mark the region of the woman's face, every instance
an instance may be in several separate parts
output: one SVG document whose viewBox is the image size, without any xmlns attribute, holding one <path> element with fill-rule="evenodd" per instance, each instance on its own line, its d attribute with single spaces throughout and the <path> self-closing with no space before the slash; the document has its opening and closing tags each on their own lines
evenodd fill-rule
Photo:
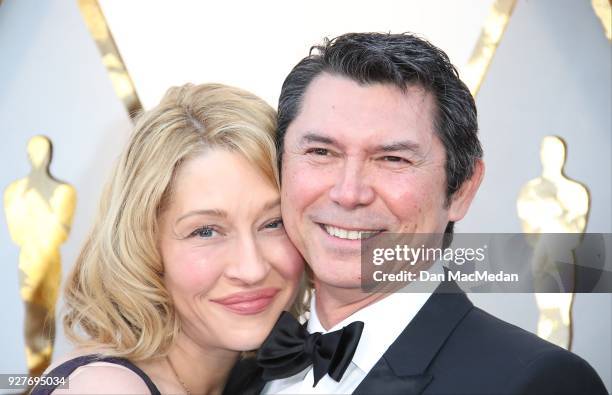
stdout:
<svg viewBox="0 0 612 395">
<path fill-rule="evenodd" d="M 201 346 L 243 351 L 259 348 L 283 309 L 287 309 L 294 299 L 303 270 L 303 260 L 286 235 L 281 219 L 279 192 L 257 169 L 239 154 L 220 149 L 213 149 L 184 163 L 177 172 L 173 192 L 168 205 L 161 215 L 159 243 L 164 266 L 164 281 L 179 315 L 183 333 Z"/>
</svg>

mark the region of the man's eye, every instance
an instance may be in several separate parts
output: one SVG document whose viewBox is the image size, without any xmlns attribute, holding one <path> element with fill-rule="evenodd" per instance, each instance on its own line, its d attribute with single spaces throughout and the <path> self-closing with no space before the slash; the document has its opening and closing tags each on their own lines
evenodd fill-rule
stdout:
<svg viewBox="0 0 612 395">
<path fill-rule="evenodd" d="M 193 231 L 189 236 L 190 237 L 209 238 L 214 237 L 212 236 L 218 232 L 214 230 L 214 229 L 208 226 L 204 226 Z"/>
<path fill-rule="evenodd" d="M 308 150 L 305 152 L 310 154 L 310 153 L 321 156 L 326 156 L 330 153 L 328 149 L 322 148 L 313 148 Z"/>
<path fill-rule="evenodd" d="M 387 162 L 396 162 L 409 163 L 411 162 L 401 157 L 393 156 L 384 156 L 382 159 Z"/>
</svg>

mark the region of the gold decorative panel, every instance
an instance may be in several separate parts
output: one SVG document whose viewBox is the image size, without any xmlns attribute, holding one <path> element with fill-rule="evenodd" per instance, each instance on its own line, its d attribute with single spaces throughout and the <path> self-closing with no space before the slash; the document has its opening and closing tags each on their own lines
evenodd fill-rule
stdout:
<svg viewBox="0 0 612 395">
<path fill-rule="evenodd" d="M 601 22 L 606 36 L 608 40 L 612 40 L 612 0 L 591 0 L 591 2 L 594 12 Z"/>
<path fill-rule="evenodd" d="M 516 2 L 516 0 L 496 0 L 491 9 L 485 21 L 477 43 L 468 62 L 467 68 L 462 77 L 462 79 L 475 97 L 478 92 L 509 21 Z"/>
<path fill-rule="evenodd" d="M 131 78 L 119 53 L 112 35 L 107 25 L 106 20 L 99 5 L 97 0 L 78 0 L 79 7 L 88 28 L 97 45 L 102 57 L 102 61 L 107 70 L 116 94 L 122 101 L 131 118 L 133 118 L 142 111 L 142 106 L 137 94 Z"/>
</svg>

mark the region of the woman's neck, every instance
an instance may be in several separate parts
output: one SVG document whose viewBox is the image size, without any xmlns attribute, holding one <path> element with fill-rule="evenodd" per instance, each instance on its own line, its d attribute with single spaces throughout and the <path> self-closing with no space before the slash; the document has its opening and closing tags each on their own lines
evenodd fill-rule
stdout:
<svg viewBox="0 0 612 395">
<path fill-rule="evenodd" d="M 200 345 L 181 333 L 169 350 L 166 358 L 162 358 L 156 361 L 158 375 L 163 375 L 164 382 L 172 382 L 179 385 L 185 393 L 198 394 L 221 394 L 231 370 L 239 358 L 239 352 L 219 348 L 207 347 Z"/>
</svg>

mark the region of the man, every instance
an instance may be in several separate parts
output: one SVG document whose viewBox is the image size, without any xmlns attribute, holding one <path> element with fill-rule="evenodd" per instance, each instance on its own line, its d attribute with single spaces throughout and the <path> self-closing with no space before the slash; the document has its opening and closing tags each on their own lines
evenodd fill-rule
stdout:
<svg viewBox="0 0 612 395">
<path fill-rule="evenodd" d="M 290 332 L 300 331 L 283 316 L 257 356 L 260 368 L 246 362 L 236 370 L 229 384 L 264 393 L 446 394 L 549 393 L 606 393 L 600 378 L 584 360 L 523 330 L 499 320 L 473 306 L 453 282 L 443 282 L 434 293 L 364 293 L 361 288 L 360 240 L 384 233 L 452 233 L 454 222 L 464 217 L 483 177 L 482 151 L 477 135 L 477 116 L 474 100 L 444 52 L 418 37 L 408 34 L 348 33 L 313 49 L 312 54 L 297 64 L 285 80 L 279 101 L 278 145 L 280 158 L 283 218 L 287 232 L 308 263 L 313 275 L 315 291 L 306 333 L 297 333 L 304 343 L 294 347 Z"/>
</svg>

